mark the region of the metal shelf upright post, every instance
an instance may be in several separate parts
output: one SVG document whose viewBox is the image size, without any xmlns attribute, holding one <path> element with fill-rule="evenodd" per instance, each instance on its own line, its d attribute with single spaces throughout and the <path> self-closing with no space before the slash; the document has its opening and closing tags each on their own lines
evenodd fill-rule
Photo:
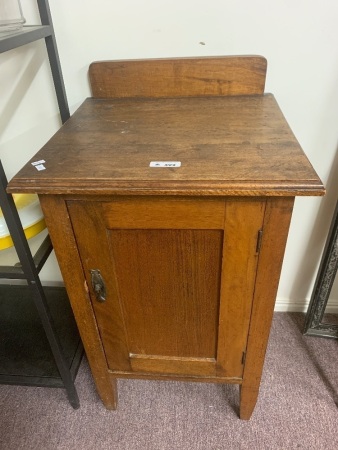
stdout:
<svg viewBox="0 0 338 450">
<path fill-rule="evenodd" d="M 20 370 L 16 370 L 16 361 L 9 362 L 11 347 L 7 342 L 14 336 L 23 336 L 23 320 L 14 320 L 7 328 L 11 334 L 10 338 L 1 332 L 0 348 L 3 364 L 0 364 L 0 384 L 13 384 L 58 387 L 65 387 L 70 404 L 75 408 L 79 408 L 79 401 L 74 382 L 83 352 L 82 345 L 70 307 L 67 313 L 67 318 L 62 320 L 67 322 L 67 330 L 59 324 L 58 314 L 64 315 L 67 308 L 65 301 L 66 294 L 64 288 L 47 288 L 42 286 L 39 276 L 40 271 L 52 250 L 52 245 L 48 235 L 44 240 L 34 256 L 31 252 L 12 196 L 6 193 L 7 179 L 0 160 L 0 205 L 16 250 L 20 263 L 14 266 L 0 266 L 0 279 L 23 279 L 27 282 L 24 297 L 30 296 L 43 329 L 49 349 L 43 349 L 45 359 L 35 371 L 31 369 L 32 361 L 40 356 L 33 353 L 32 359 L 28 361 L 19 361 Z M 2 53 L 37 40 L 44 39 L 46 46 L 62 123 L 66 121 L 70 116 L 58 53 L 48 0 L 37 0 L 41 22 L 40 26 L 24 26 L 20 31 L 0 36 L 0 53 Z M 21 314 L 27 316 L 27 309 L 22 308 L 22 302 L 13 301 L 12 290 L 18 296 L 22 295 L 22 291 L 15 290 L 16 286 L 1 285 L 0 289 L 2 293 L 0 305 L 3 321 L 8 317 L 11 321 L 16 314 L 15 308 L 21 309 Z M 45 361 L 49 351 L 52 361 Z M 6 296 L 10 292 L 11 301 L 6 301 Z M 40 342 L 42 334 L 37 333 Z M 62 336 L 58 335 L 61 328 Z"/>
</svg>

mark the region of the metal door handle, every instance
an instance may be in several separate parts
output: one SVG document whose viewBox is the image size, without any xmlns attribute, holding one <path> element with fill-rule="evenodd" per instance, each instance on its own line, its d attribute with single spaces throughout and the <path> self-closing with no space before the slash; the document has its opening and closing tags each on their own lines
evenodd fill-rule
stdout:
<svg viewBox="0 0 338 450">
<path fill-rule="evenodd" d="M 90 270 L 91 276 L 91 282 L 97 301 L 101 302 L 105 302 L 106 298 L 106 288 L 105 283 L 102 277 L 100 270 L 96 269 L 92 269 Z"/>
</svg>

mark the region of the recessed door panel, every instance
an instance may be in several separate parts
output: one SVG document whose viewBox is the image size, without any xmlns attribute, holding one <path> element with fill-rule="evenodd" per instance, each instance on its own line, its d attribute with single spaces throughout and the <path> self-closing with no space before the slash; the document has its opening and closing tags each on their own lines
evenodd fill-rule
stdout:
<svg viewBox="0 0 338 450">
<path fill-rule="evenodd" d="M 109 235 L 110 246 L 115 267 L 116 280 L 128 336 L 128 346 L 131 354 L 144 355 L 159 355 L 173 357 L 216 358 L 221 268 L 222 258 L 223 230 L 152 230 L 110 230 Z"/>
</svg>

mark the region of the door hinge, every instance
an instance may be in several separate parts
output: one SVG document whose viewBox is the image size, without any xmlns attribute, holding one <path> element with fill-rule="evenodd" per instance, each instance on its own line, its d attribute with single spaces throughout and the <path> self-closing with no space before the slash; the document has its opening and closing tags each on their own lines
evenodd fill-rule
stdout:
<svg viewBox="0 0 338 450">
<path fill-rule="evenodd" d="M 262 243 L 263 230 L 261 228 L 258 232 L 257 237 L 256 249 L 256 253 L 257 255 L 260 251 Z"/>
<path fill-rule="evenodd" d="M 243 352 L 242 355 L 242 359 L 241 364 L 244 365 L 245 364 L 246 356 L 246 352 Z"/>
</svg>

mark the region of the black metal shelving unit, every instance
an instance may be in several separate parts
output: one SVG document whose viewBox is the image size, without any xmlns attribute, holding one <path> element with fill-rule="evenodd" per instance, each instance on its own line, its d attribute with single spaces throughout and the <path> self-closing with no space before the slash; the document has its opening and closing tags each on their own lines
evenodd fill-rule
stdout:
<svg viewBox="0 0 338 450">
<path fill-rule="evenodd" d="M 79 401 L 74 382 L 83 354 L 83 348 L 65 290 L 64 288 L 42 286 L 39 276 L 40 271 L 53 249 L 49 236 L 45 238 L 35 255 L 32 255 L 17 211 L 12 196 L 6 193 L 7 179 L 0 160 L 0 204 L 20 262 L 14 266 L 0 266 L 0 279 L 23 279 L 28 283 L 24 286 L 0 285 L 0 384 L 13 384 L 35 386 L 62 387 L 66 389 L 68 399 L 74 408 L 79 408 Z M 45 41 L 62 122 L 63 124 L 70 116 L 48 0 L 37 0 L 42 26 L 25 26 L 20 31 L 0 36 L 0 54 L 15 48 L 41 39 Z"/>
</svg>

